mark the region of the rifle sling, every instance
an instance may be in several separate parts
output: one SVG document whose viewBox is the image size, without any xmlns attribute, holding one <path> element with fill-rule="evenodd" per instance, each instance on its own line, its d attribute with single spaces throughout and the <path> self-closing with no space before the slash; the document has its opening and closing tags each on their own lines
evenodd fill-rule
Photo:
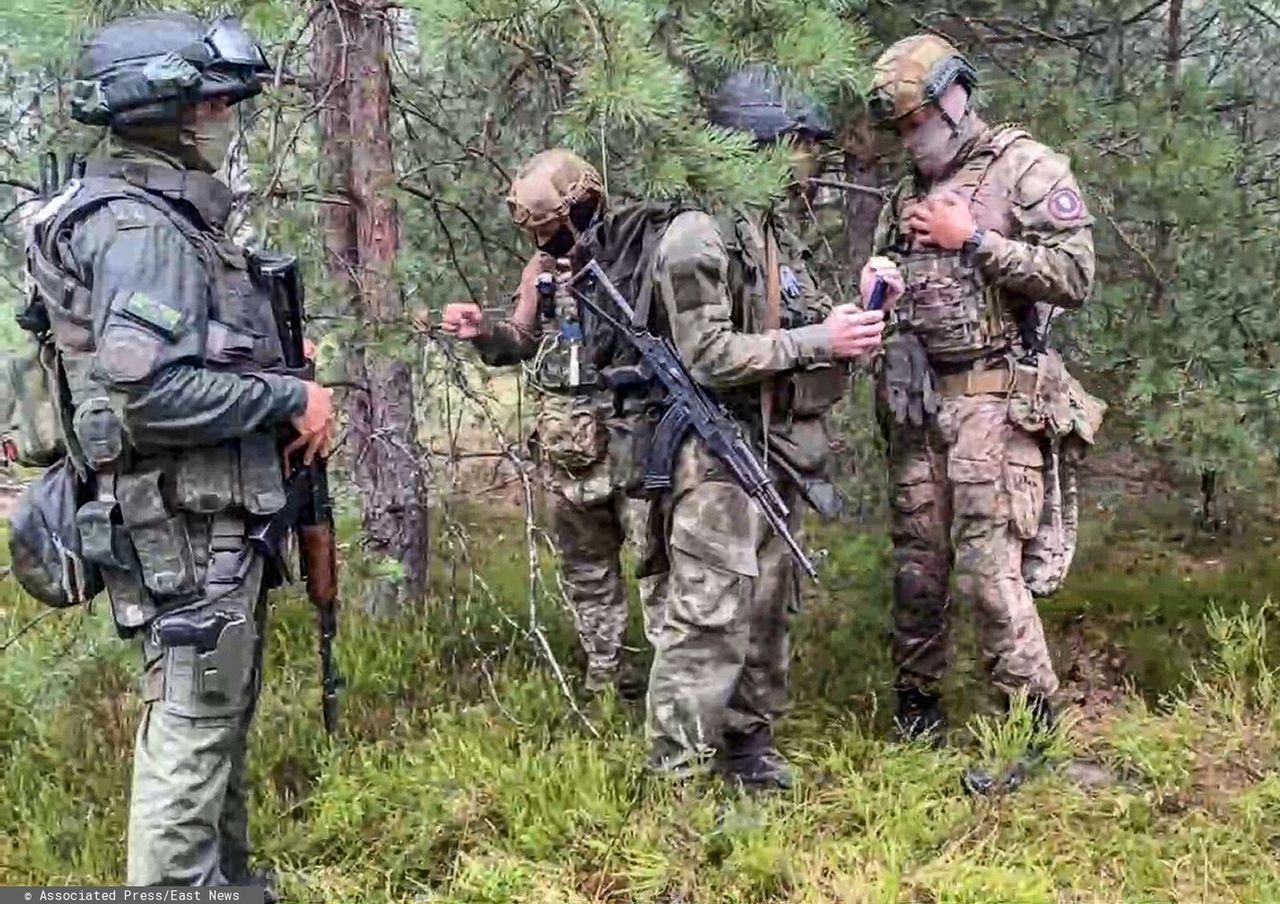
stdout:
<svg viewBox="0 0 1280 904">
<path fill-rule="evenodd" d="M 763 327 L 764 332 L 779 330 L 781 323 L 781 279 L 778 247 L 775 232 L 771 220 L 765 220 L 762 224 L 765 258 L 765 294 L 766 306 Z M 760 410 L 764 437 L 768 436 L 770 432 L 776 381 L 771 375 L 761 383 Z M 767 442 L 764 447 L 764 463 L 767 467 L 769 460 L 769 448 Z"/>
</svg>

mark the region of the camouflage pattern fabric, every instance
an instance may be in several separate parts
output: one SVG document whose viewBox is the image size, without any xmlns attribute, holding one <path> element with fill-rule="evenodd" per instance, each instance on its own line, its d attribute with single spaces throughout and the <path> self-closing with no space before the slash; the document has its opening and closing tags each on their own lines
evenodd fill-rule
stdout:
<svg viewBox="0 0 1280 904">
<path fill-rule="evenodd" d="M 595 693 L 617 679 L 624 656 L 624 639 L 628 618 L 628 600 L 621 567 L 621 551 L 630 542 L 639 553 L 646 534 L 648 501 L 630 499 L 614 487 L 608 461 L 602 461 L 577 474 L 558 469 L 550 471 L 549 503 L 553 538 L 561 558 L 561 575 L 574 623 L 587 659 L 586 689 Z M 661 600 L 655 596 L 655 579 L 650 577 L 638 581 L 647 637 L 661 620 Z"/>
<path fill-rule="evenodd" d="M 920 338 L 932 363 L 963 363 L 1006 350 L 1019 340 L 1017 311 L 1028 303 L 1077 308 L 1089 293 L 1095 266 L 1090 217 L 1066 159 L 1031 139 L 1024 130 L 1013 127 L 987 128 L 971 116 L 962 127 L 972 133 L 961 162 L 950 176 L 933 184 L 922 184 L 913 175 L 902 182 L 882 212 L 874 247 L 897 260 L 908 290 L 892 311 L 893 322 Z M 971 259 L 960 253 L 916 245 L 900 225 L 909 206 L 946 193 L 954 193 L 969 201 L 974 220 L 988 232 Z"/>
<path fill-rule="evenodd" d="M 597 692 L 615 680 L 622 662 L 628 603 L 621 567 L 621 552 L 629 541 L 643 560 L 647 534 L 648 502 L 630 499 L 618 489 L 615 464 L 604 423 L 613 403 L 610 394 L 602 392 L 592 396 L 576 398 L 539 393 L 535 443 L 548 472 L 549 505 L 553 538 L 561 558 L 561 576 L 575 626 L 588 662 L 586 689 Z M 660 602 L 654 599 L 655 579 L 640 580 L 640 596 L 647 630 L 660 616 Z"/>
<path fill-rule="evenodd" d="M 937 103 L 945 90 L 953 81 L 959 80 L 970 86 L 976 83 L 976 73 L 968 62 L 950 42 L 933 34 L 919 34 L 900 40 L 885 51 L 874 63 L 872 81 L 867 97 L 868 108 L 874 121 L 883 123 L 905 117 L 930 103 Z"/>
<path fill-rule="evenodd" d="M 1007 399 L 997 396 L 960 396 L 943 400 L 934 429 L 898 428 L 892 432 L 890 454 L 895 580 L 894 588 L 895 656 L 902 686 L 929 689 L 944 677 L 950 664 L 949 644 L 953 609 L 947 586 L 954 572 L 956 594 L 973 608 L 983 660 L 996 687 L 1010 695 L 1025 687 L 1031 693 L 1052 694 L 1058 686 L 1033 598 L 1022 574 L 1023 545 L 1038 533 L 1044 500 L 1043 457 L 1039 439 L 1009 422 Z"/>
<path fill-rule="evenodd" d="M 773 724 L 785 710 L 788 668 L 788 622 L 798 603 L 799 575 L 785 544 L 774 535 L 747 496 L 693 436 L 679 452 L 671 493 L 661 501 L 668 563 L 665 617 L 654 638 L 655 656 L 650 679 L 647 728 L 652 745 L 651 768 L 678 775 L 703 766 L 723 747 L 726 730 L 744 734 Z M 817 293 L 797 244 L 779 240 L 783 290 L 799 317 L 784 317 L 785 329 L 757 333 L 765 317 L 765 236 L 778 227 L 771 219 L 739 215 L 716 219 L 692 210 L 676 217 L 663 235 L 653 262 L 653 282 L 677 349 L 693 375 L 750 423 L 766 379 L 776 376 L 782 384 L 806 385 L 811 375 L 830 390 L 825 394 L 804 391 L 779 393 L 780 399 L 807 398 L 803 411 L 783 403 L 774 408 L 774 428 L 802 468 L 822 471 L 828 449 L 823 415 L 844 385 L 830 378 L 831 356 L 826 329 L 818 323 L 831 301 Z M 780 487 L 799 526 L 801 506 L 791 485 L 780 480 Z"/>
<path fill-rule="evenodd" d="M 647 729 L 652 745 L 650 767 L 661 773 L 680 775 L 707 765 L 722 747 L 726 731 L 744 735 L 762 726 L 771 726 L 785 713 L 789 670 L 789 622 L 798 608 L 800 576 L 788 547 L 770 528 L 751 499 L 698 442 L 687 442 L 680 453 L 668 506 L 668 554 L 670 563 L 663 621 L 654 638 L 655 658 L 650 678 Z M 802 505 L 792 485 L 785 486 L 782 495 L 792 512 L 791 531 L 801 540 Z"/>
<path fill-rule="evenodd" d="M 1105 407 L 1078 387 L 1052 352 L 1031 356 L 1040 363 L 1029 368 L 1017 317 L 1030 306 L 1076 308 L 1087 298 L 1095 271 L 1091 220 L 1066 160 L 1013 127 L 990 129 L 970 114 L 962 125 L 971 136 L 952 174 L 933 186 L 905 179 L 882 212 L 875 248 L 898 261 L 908 289 L 892 315 L 902 336 L 924 347 L 929 368 L 897 368 L 932 384 L 881 386 L 881 410 L 888 412 L 895 570 L 894 597 L 895 647 L 900 686 L 930 689 L 948 670 L 952 602 L 947 589 L 954 571 L 956 597 L 973 606 L 985 664 L 999 690 L 1050 694 L 1058 688 L 1031 589 L 1054 589 L 1062 580 L 1074 549 L 1073 472 L 1051 474 L 1049 507 L 1045 505 L 1045 468 L 1059 466 L 1058 448 L 1069 433 L 1092 438 Z M 907 206 L 944 190 L 968 199 L 977 224 L 989 230 L 973 255 L 916 246 L 900 226 Z M 919 394 L 929 405 L 904 404 Z"/>
</svg>

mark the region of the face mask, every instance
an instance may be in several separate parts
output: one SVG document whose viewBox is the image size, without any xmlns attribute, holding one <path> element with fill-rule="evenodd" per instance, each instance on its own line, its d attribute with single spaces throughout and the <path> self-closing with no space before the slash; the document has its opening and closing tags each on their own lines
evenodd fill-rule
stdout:
<svg viewBox="0 0 1280 904">
<path fill-rule="evenodd" d="M 561 225 L 551 238 L 537 246 L 540 250 L 556 258 L 567 257 L 573 249 L 576 241 L 573 233 L 567 225 Z"/>
<path fill-rule="evenodd" d="M 238 118 L 234 115 L 202 117 L 182 128 L 182 141 L 189 164 L 198 169 L 211 173 L 216 172 L 225 162 L 231 145 L 238 131 Z"/>
<path fill-rule="evenodd" d="M 918 126 L 904 140 L 904 146 L 920 173 L 927 177 L 932 178 L 942 175 L 952 163 L 959 149 L 961 137 L 953 131 L 951 126 L 942 115 L 936 114 L 931 116 Z"/>
</svg>

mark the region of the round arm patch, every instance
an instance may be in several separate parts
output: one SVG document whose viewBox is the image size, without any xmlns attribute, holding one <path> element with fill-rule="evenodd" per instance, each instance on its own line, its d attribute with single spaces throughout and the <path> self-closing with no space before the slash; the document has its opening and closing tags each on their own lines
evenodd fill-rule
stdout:
<svg viewBox="0 0 1280 904">
<path fill-rule="evenodd" d="M 1080 219 L 1084 214 L 1084 203 L 1079 193 L 1071 187 L 1060 187 L 1051 192 L 1047 199 L 1047 209 L 1050 216 L 1056 221 L 1065 223 Z"/>
</svg>

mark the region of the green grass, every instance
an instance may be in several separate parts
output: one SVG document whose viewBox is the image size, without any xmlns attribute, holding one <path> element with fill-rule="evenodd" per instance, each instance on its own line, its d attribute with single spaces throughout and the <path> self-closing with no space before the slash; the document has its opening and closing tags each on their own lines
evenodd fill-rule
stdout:
<svg viewBox="0 0 1280 904">
<path fill-rule="evenodd" d="M 1276 754 L 1280 712 L 1271 609 L 1238 601 L 1263 599 L 1276 562 L 1253 548 L 1223 555 L 1230 563 L 1206 569 L 1180 551 L 1174 563 L 1147 537 L 1094 536 L 1069 589 L 1045 608 L 1051 635 L 1082 631 L 1134 663 L 1177 646 L 1179 660 L 1165 669 L 1129 669 L 1139 693 L 1053 737 L 1054 758 L 1082 757 L 1104 765 L 1113 781 L 1088 789 L 1059 769 L 1036 775 L 1018 793 L 975 802 L 960 792 L 960 774 L 976 760 L 1007 762 L 1026 738 L 1027 720 L 988 718 L 970 639 L 963 636 L 951 697 L 957 730 L 947 751 L 887 743 L 887 546 L 880 535 L 819 529 L 814 539 L 831 551 L 825 587 L 808 594 L 795 642 L 794 711 L 779 733 L 801 776 L 795 791 L 762 801 L 741 797 L 708 780 L 675 787 L 644 776 L 642 713 L 609 697 L 584 707 L 591 729 L 569 708 L 531 636 L 522 524 L 494 511 L 458 510 L 470 560 L 448 568 L 449 534 L 438 531 L 434 598 L 419 611 L 376 622 L 359 615 L 358 594 L 367 566 L 348 568 L 348 610 L 338 643 L 345 676 L 341 738 L 331 747 L 321 732 L 311 612 L 293 595 L 276 601 L 270 632 L 267 688 L 253 739 L 254 832 L 262 858 L 276 863 L 290 897 L 315 901 L 568 902 L 805 902 L 1263 902 L 1280 900 L 1280 789 Z M 131 736 L 138 706 L 130 692 L 137 652 L 116 640 L 104 617 L 66 613 L 44 620 L 0 655 L 0 884 L 113 882 L 122 879 Z M 554 592 L 545 589 L 534 598 L 536 616 L 558 660 L 576 677 L 574 643 Z M 40 611 L 7 581 L 0 586 L 0 643 Z"/>
</svg>

